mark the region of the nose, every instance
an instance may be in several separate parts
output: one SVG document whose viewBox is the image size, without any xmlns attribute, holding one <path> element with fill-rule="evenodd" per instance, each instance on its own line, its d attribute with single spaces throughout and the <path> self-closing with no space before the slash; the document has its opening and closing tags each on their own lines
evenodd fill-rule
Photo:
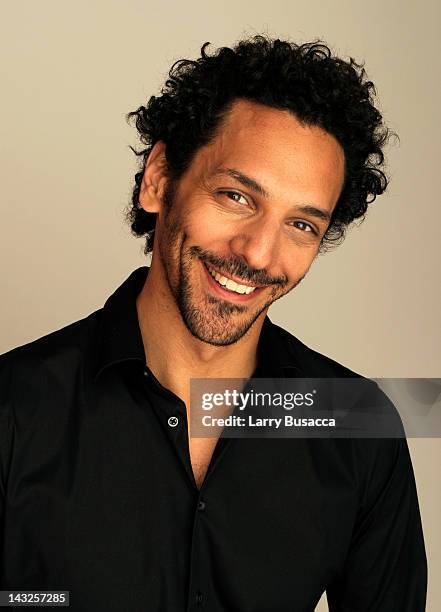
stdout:
<svg viewBox="0 0 441 612">
<path fill-rule="evenodd" d="M 275 261 L 276 255 L 280 247 L 280 229 L 273 219 L 268 218 L 266 219 L 262 218 L 250 221 L 238 231 L 230 241 L 230 249 L 235 254 L 246 261 L 250 268 L 257 269 L 264 269 L 268 270 L 272 268 Z"/>
</svg>

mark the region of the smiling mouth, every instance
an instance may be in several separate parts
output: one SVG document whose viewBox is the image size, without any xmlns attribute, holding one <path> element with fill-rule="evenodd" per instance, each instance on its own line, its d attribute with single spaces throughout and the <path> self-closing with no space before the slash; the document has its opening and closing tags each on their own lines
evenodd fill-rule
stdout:
<svg viewBox="0 0 441 612">
<path fill-rule="evenodd" d="M 256 286 L 241 284 L 229 278 L 222 275 L 207 263 L 203 262 L 205 267 L 209 273 L 220 287 L 225 290 L 241 295 L 247 295 L 255 291 L 258 287 Z"/>
</svg>

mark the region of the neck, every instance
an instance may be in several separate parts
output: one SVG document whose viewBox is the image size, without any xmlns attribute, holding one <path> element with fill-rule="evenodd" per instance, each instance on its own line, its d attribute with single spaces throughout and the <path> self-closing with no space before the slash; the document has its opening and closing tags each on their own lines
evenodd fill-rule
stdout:
<svg viewBox="0 0 441 612">
<path fill-rule="evenodd" d="M 147 365 L 161 384 L 172 391 L 187 403 L 189 396 L 189 378 L 250 378 L 257 366 L 257 346 L 266 311 L 262 313 L 243 337 L 235 343 L 227 346 L 214 346 L 200 340 L 192 335 L 183 321 L 162 269 L 152 263 L 146 281 L 136 300 L 139 323 L 143 341 Z"/>
</svg>

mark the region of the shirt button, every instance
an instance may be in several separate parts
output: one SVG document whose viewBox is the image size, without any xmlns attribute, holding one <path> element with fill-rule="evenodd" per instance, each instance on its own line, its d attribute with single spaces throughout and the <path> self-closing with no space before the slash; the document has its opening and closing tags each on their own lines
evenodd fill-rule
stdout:
<svg viewBox="0 0 441 612">
<path fill-rule="evenodd" d="M 197 506 L 197 510 L 200 511 L 204 511 L 206 508 L 206 502 L 202 500 L 199 500 Z"/>
<path fill-rule="evenodd" d="M 143 375 L 147 377 L 149 376 L 149 373 L 147 369 L 144 369 L 143 371 Z"/>
<path fill-rule="evenodd" d="M 179 420 L 176 416 L 172 416 L 168 418 L 168 425 L 173 428 L 177 426 L 179 422 Z"/>
</svg>

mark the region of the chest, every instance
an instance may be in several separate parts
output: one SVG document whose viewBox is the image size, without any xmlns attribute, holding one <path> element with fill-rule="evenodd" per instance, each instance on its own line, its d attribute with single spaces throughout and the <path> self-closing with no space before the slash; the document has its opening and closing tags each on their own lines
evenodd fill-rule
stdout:
<svg viewBox="0 0 441 612">
<path fill-rule="evenodd" d="M 200 489 L 204 479 L 214 451 L 217 442 L 217 438 L 189 438 L 189 447 L 191 464 L 195 480 L 198 488 Z"/>
<path fill-rule="evenodd" d="M 314 595 L 325 587 L 330 575 L 341 566 L 352 530 L 354 501 L 358 490 L 347 471 L 353 453 L 339 459 L 326 440 L 232 440 L 206 484 L 203 510 L 196 509 L 194 489 L 182 468 L 188 449 L 197 486 L 201 486 L 218 440 L 214 438 L 189 438 L 179 435 L 178 427 L 167 429 L 156 423 L 155 411 L 133 411 L 129 420 L 126 407 L 119 412 L 107 402 L 98 416 L 94 413 L 80 423 L 75 445 L 67 435 L 71 430 L 43 412 L 35 436 L 18 436 L 14 450 L 5 527 L 1 583 L 5 575 L 11 584 L 31 588 L 35 585 L 63 584 L 76 595 L 76 610 L 116 612 L 127 608 L 127 597 L 132 598 L 131 609 L 185 610 L 187 594 L 200 588 L 199 579 L 206 585 L 216 584 L 221 569 L 229 602 L 249 602 L 248 610 L 314 610 Z M 209 612 L 226 609 L 212 592 Z M 50 444 L 39 433 L 48 430 L 59 443 Z M 158 418 L 169 418 L 158 410 Z"/>
</svg>

